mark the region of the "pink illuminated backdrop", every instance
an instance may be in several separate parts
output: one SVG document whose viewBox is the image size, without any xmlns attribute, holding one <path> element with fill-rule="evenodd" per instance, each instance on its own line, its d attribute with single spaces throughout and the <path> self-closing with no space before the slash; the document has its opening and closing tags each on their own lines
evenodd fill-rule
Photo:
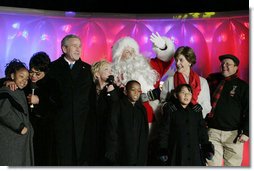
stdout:
<svg viewBox="0 0 254 171">
<path fill-rule="evenodd" d="M 44 51 L 48 53 L 53 61 L 61 55 L 60 43 L 62 38 L 67 34 L 77 34 L 82 38 L 83 48 L 82 59 L 90 64 L 103 58 L 107 59 L 111 61 L 111 47 L 115 41 L 124 36 L 131 36 L 138 42 L 142 53 L 149 58 L 155 57 L 149 37 L 152 32 L 159 32 L 161 36 L 166 36 L 174 41 L 176 48 L 183 45 L 192 47 L 195 51 L 197 56 L 197 63 L 193 69 L 205 78 L 209 73 L 219 71 L 219 63 L 218 56 L 222 54 L 229 53 L 236 55 L 240 59 L 239 76 L 243 79 L 249 82 L 249 11 L 241 11 L 230 13 L 195 13 L 172 15 L 158 15 L 150 17 L 149 16 L 108 15 L 95 15 L 89 14 L 80 15 L 75 17 L 75 13 L 66 17 L 63 13 L 36 12 L 20 10 L 16 11 L 10 10 L 0 10 L 0 33 L 1 37 L 0 46 L 0 76 L 4 77 L 4 65 L 14 58 L 18 58 L 28 64 L 29 60 L 33 53 L 40 51 Z M 249 166 L 249 143 L 245 143 L 243 166 Z M 169 71 L 175 71 L 174 62 Z"/>
</svg>

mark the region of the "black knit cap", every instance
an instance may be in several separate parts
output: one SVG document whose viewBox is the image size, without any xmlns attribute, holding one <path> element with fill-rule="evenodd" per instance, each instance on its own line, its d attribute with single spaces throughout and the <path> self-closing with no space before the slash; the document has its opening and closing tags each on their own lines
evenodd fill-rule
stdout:
<svg viewBox="0 0 254 171">
<path fill-rule="evenodd" d="M 239 60 L 237 57 L 231 54 L 227 54 L 219 56 L 219 60 L 221 61 L 228 58 L 233 60 L 236 66 L 239 66 L 240 61 Z"/>
</svg>

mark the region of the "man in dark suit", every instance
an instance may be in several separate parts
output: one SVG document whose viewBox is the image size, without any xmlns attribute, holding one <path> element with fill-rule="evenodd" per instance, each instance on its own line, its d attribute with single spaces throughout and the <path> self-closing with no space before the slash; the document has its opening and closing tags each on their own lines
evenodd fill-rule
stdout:
<svg viewBox="0 0 254 171">
<path fill-rule="evenodd" d="M 56 87 L 54 87 L 55 91 L 54 99 L 57 105 L 57 112 L 55 116 L 54 130 L 55 132 L 56 150 L 57 154 L 58 164 L 63 166 L 89 165 L 93 165 L 92 160 L 94 155 L 93 154 L 94 137 L 97 136 L 93 133 L 94 129 L 90 126 L 95 126 L 95 119 L 93 113 L 95 102 L 95 87 L 93 83 L 92 76 L 90 69 L 90 65 L 80 60 L 81 52 L 81 41 L 79 37 L 75 35 L 66 35 L 61 42 L 61 48 L 63 52 L 60 58 L 52 62 L 50 66 L 49 75 L 52 78 L 58 83 Z"/>
</svg>

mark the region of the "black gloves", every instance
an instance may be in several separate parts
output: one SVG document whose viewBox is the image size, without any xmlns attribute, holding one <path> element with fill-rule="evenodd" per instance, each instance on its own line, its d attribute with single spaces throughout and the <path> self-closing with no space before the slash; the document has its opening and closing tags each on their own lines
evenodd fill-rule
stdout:
<svg viewBox="0 0 254 171">
<path fill-rule="evenodd" d="M 160 165 L 164 166 L 168 165 L 168 153 L 166 149 L 161 149 L 160 148 L 158 157 L 160 164 Z"/>
<path fill-rule="evenodd" d="M 151 90 L 146 93 L 142 93 L 141 96 L 141 101 L 143 102 L 152 101 L 156 100 L 160 98 L 160 94 L 161 90 L 158 88 L 154 88 L 156 89 Z"/>
<path fill-rule="evenodd" d="M 192 109 L 196 112 L 202 112 L 203 109 L 201 105 L 197 103 L 198 104 L 193 105 Z"/>
<path fill-rule="evenodd" d="M 169 113 L 167 112 L 171 113 L 177 111 L 177 109 L 175 105 L 171 102 L 169 101 L 170 102 L 165 102 L 165 103 L 162 108 L 164 114 L 165 113 Z"/>
<path fill-rule="evenodd" d="M 156 88 L 147 92 L 147 95 L 150 101 L 152 101 L 158 99 L 159 99 L 161 91 L 160 88 Z"/>
<path fill-rule="evenodd" d="M 209 140 L 209 143 L 207 144 L 202 144 L 201 146 L 203 155 L 206 159 L 211 160 L 213 158 L 214 154 L 214 146 Z"/>
<path fill-rule="evenodd" d="M 107 152 L 105 155 L 107 165 L 112 166 L 116 166 L 117 164 L 116 157 L 115 153 L 111 153 Z"/>
</svg>

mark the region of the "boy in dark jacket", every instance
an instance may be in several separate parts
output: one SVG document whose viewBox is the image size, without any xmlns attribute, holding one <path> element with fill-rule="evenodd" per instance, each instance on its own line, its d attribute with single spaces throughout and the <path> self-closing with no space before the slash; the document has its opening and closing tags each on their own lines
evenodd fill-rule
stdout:
<svg viewBox="0 0 254 171">
<path fill-rule="evenodd" d="M 108 133 L 106 141 L 106 158 L 111 161 L 113 165 L 128 166 L 142 166 L 146 165 L 147 161 L 148 131 L 148 123 L 147 118 L 146 111 L 140 100 L 141 88 L 140 83 L 134 80 L 130 80 L 126 85 L 125 96 L 117 102 L 113 104 L 110 118 L 108 126 Z"/>
</svg>

